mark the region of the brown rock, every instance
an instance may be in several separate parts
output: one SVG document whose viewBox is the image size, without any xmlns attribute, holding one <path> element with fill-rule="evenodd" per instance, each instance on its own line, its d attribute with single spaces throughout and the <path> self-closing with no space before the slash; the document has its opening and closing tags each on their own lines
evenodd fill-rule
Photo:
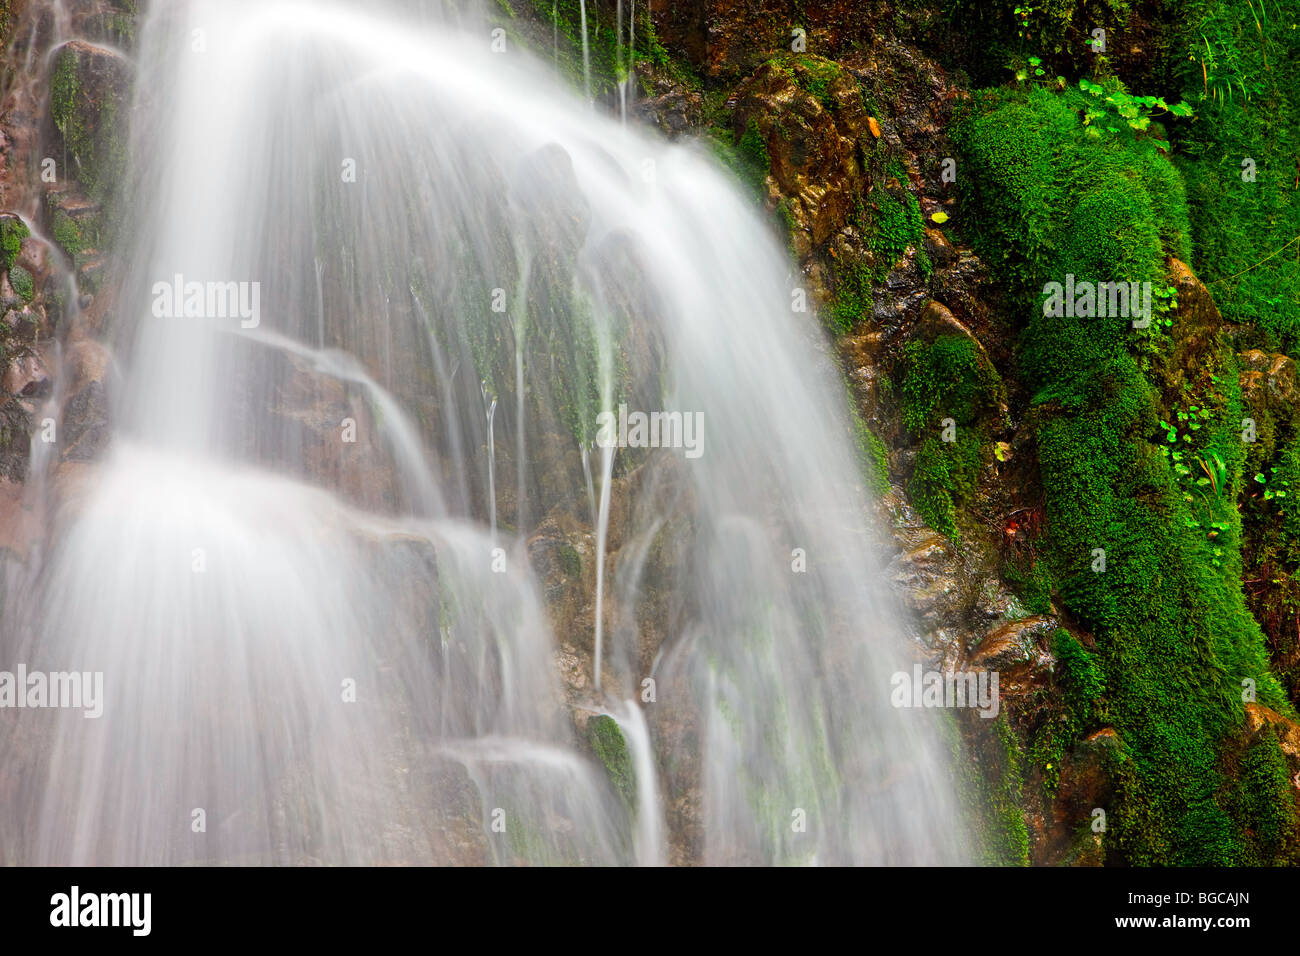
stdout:
<svg viewBox="0 0 1300 956">
<path fill-rule="evenodd" d="M 1032 664 L 1038 667 L 1049 666 L 1054 661 L 1043 645 L 1043 636 L 1058 626 L 1056 618 L 1044 615 L 1036 615 L 1000 625 L 984 637 L 969 659 L 972 669 L 1003 670 L 1024 664 Z"/>
<path fill-rule="evenodd" d="M 812 249 L 820 248 L 849 223 L 859 195 L 866 187 L 859 156 L 863 136 L 870 137 L 869 122 L 856 80 L 836 63 L 807 57 L 766 63 L 736 90 L 737 107 L 732 121 L 737 143 L 752 129 L 758 130 L 770 159 L 770 179 L 780 196 L 785 197 L 795 231 L 804 232 Z M 825 90 L 818 96 L 808 91 L 814 85 Z"/>
<path fill-rule="evenodd" d="M 1294 360 L 1284 355 L 1264 352 L 1257 349 L 1246 351 L 1239 356 L 1240 366 L 1240 382 L 1243 392 L 1243 399 L 1249 404 L 1277 402 L 1292 406 L 1296 399 L 1296 366 Z"/>
<path fill-rule="evenodd" d="M 1277 732 L 1282 751 L 1294 765 L 1300 765 L 1300 724 L 1271 709 L 1256 703 L 1247 703 L 1245 707 L 1247 724 L 1252 734 L 1257 732 L 1265 726 L 1270 726 Z"/>
</svg>

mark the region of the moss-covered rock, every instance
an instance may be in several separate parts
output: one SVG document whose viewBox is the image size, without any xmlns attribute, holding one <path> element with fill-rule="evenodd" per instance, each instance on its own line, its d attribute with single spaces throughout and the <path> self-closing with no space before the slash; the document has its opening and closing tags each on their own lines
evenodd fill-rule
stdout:
<svg viewBox="0 0 1300 956">
<path fill-rule="evenodd" d="M 33 276 L 29 271 L 20 266 L 15 266 L 9 270 L 9 282 L 14 291 L 25 301 L 30 302 L 35 294 L 35 285 Z"/>
<path fill-rule="evenodd" d="M 1177 313 L 1168 321 L 1176 338 L 1185 324 L 1204 371 L 1190 378 L 1168 373 L 1169 354 L 1144 352 L 1145 339 L 1126 316 L 1068 318 L 1042 308 L 1046 284 L 1072 275 L 1080 280 L 1167 283 L 1166 254 L 1185 255 L 1187 212 L 1157 142 L 1126 133 L 1100 138 L 1089 135 L 1074 94 L 1036 90 L 991 95 L 980 103 L 963 126 L 968 217 L 982 223 L 977 236 L 990 258 L 1002 264 L 1025 317 L 1018 355 L 1032 389 L 1053 572 L 1066 607 L 1096 634 L 1109 711 L 1120 741 L 1112 766 L 1118 799 L 1107 843 L 1130 863 L 1228 863 L 1248 860 L 1247 821 L 1228 799 L 1218 756 L 1244 726 L 1240 683 L 1249 677 L 1265 702 L 1290 707 L 1268 667 L 1261 635 L 1242 600 L 1235 491 L 1241 487 L 1240 393 L 1235 374 L 1216 375 L 1234 364 L 1222 330 L 1206 330 L 1203 310 Z M 1173 392 L 1156 386 L 1181 381 Z"/>
<path fill-rule="evenodd" d="M 593 752 L 604 768 L 614 788 L 629 808 L 635 808 L 637 800 L 635 768 L 624 737 L 617 721 L 607 715 L 596 715 L 589 719 L 586 726 L 587 738 Z"/>
<path fill-rule="evenodd" d="M 56 146 L 62 151 L 69 174 L 92 196 L 100 201 L 108 199 L 126 171 L 128 135 L 127 128 L 131 74 L 129 62 L 115 52 L 75 39 L 61 47 L 53 58 L 49 80 L 51 120 L 56 134 Z"/>
</svg>

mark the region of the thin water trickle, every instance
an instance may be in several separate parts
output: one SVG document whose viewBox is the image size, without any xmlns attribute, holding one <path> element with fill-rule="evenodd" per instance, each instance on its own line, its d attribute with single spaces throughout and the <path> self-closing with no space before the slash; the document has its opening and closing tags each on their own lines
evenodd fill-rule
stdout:
<svg viewBox="0 0 1300 956">
<path fill-rule="evenodd" d="M 597 691 L 601 690 L 602 678 L 604 624 L 605 571 L 612 490 L 612 482 L 615 450 L 612 444 L 601 447 L 601 482 L 599 496 L 599 504 L 596 521 L 596 567 L 593 672 L 594 685 Z"/>
<path fill-rule="evenodd" d="M 593 97 L 592 76 L 589 44 L 586 0 L 579 0 L 580 6 L 580 29 L 582 40 L 582 45 L 584 80 L 584 87 L 587 100 L 591 101 Z"/>
<path fill-rule="evenodd" d="M 490 395 L 487 382 L 483 381 L 481 385 L 487 428 L 488 482 L 488 496 L 490 519 L 490 535 L 494 548 L 497 541 L 497 515 L 495 469 L 495 445 L 494 422 L 498 401 L 496 397 Z"/>
</svg>

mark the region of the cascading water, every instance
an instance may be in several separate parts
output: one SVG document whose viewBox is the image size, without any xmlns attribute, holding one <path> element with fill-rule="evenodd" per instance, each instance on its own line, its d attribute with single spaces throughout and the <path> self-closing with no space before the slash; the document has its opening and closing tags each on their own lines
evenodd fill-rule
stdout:
<svg viewBox="0 0 1300 956">
<path fill-rule="evenodd" d="M 911 668 L 901 622 L 885 593 L 844 418 L 842 389 L 808 316 L 791 312 L 790 264 L 750 203 L 707 158 L 601 116 L 517 48 L 494 53 L 489 26 L 475 18 L 417 16 L 403 5 L 195 0 L 157 6 L 140 38 L 129 235 L 115 343 L 124 374 L 110 453 L 62 500 L 20 618 L 39 622 L 20 642 L 31 668 L 104 672 L 104 716 L 24 714 L 47 745 L 21 802 L 22 860 L 63 863 L 303 862 L 566 863 L 935 863 L 961 859 L 942 747 L 920 713 L 889 707 L 889 674 Z M 620 409 L 680 413 L 684 448 L 597 447 L 599 414 Z M 573 724 L 605 714 L 621 725 L 632 786 L 623 792 L 579 743 Z M 258 309 L 217 317 L 210 304 L 158 303 L 190 283 L 258 294 Z M 559 614 L 538 556 L 563 533 L 559 554 L 585 595 L 571 615 Z M 560 682 L 562 647 L 579 649 Z"/>
</svg>

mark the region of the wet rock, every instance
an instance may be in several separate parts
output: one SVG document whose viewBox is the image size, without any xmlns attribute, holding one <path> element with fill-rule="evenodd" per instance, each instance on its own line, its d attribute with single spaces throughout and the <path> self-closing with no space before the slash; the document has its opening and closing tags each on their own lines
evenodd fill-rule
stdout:
<svg viewBox="0 0 1300 956">
<path fill-rule="evenodd" d="M 560 512 L 551 515 L 541 523 L 529 539 L 526 546 L 530 564 L 542 585 L 542 593 L 556 634 L 572 634 L 585 607 L 586 578 L 584 567 L 594 561 L 594 554 L 585 533 L 571 517 Z"/>
<path fill-rule="evenodd" d="M 318 367 L 310 358 L 237 337 L 213 344 L 228 349 L 230 376 L 225 385 L 232 396 L 231 454 L 251 464 L 275 468 L 338 493 L 351 504 L 386 514 L 402 507 L 408 496 L 393 451 L 369 402 L 365 387 Z"/>
<path fill-rule="evenodd" d="M 908 550 L 893 561 L 889 569 L 890 578 L 902 594 L 905 602 L 918 616 L 923 624 L 934 627 L 959 622 L 968 606 L 969 581 L 967 569 L 958 562 L 956 549 L 950 540 L 939 533 L 925 529 Z"/>
<path fill-rule="evenodd" d="M 928 226 L 925 230 L 925 237 L 924 248 L 929 259 L 936 269 L 943 269 L 954 265 L 959 259 L 959 253 L 941 230 Z"/>
<path fill-rule="evenodd" d="M 50 378 L 39 357 L 33 354 L 20 354 L 12 359 L 3 375 L 3 390 L 5 395 L 10 396 L 18 395 L 29 399 L 48 394 Z"/>
<path fill-rule="evenodd" d="M 1247 703 L 1245 707 L 1248 728 L 1253 735 L 1266 726 L 1271 727 L 1277 734 L 1282 752 L 1287 756 L 1293 770 L 1300 771 L 1300 724 L 1269 708 L 1256 703 Z M 1300 789 L 1300 783 L 1296 783 L 1297 788 Z"/>
<path fill-rule="evenodd" d="M 701 95 L 675 80 L 661 75 L 643 64 L 638 64 L 638 73 L 645 91 L 643 96 L 635 102 L 635 113 L 645 124 L 656 128 L 671 140 L 702 126 L 704 120 L 704 101 Z"/>
<path fill-rule="evenodd" d="M 92 382 L 71 397 L 65 405 L 63 418 L 65 450 L 63 454 L 66 460 L 89 461 L 97 459 L 106 447 L 110 433 L 107 394 L 102 382 Z"/>
<path fill-rule="evenodd" d="M 0 406 L 0 477 L 19 483 L 25 479 L 30 451 L 30 438 L 33 425 L 30 411 L 26 404 L 16 397 L 11 397 Z"/>
<path fill-rule="evenodd" d="M 570 155 L 559 144 L 550 144 L 533 152 L 521 160 L 511 185 L 512 198 L 538 236 L 537 248 L 565 262 L 572 261 L 586 236 L 591 222 L 590 205 L 578 182 Z"/>
<path fill-rule="evenodd" d="M 1050 808 L 1052 826 L 1036 849 L 1034 862 L 1040 865 L 1100 866 L 1105 863 L 1104 831 L 1094 831 L 1094 822 L 1105 818 L 1094 815 L 1096 811 L 1108 812 L 1114 799 L 1114 782 L 1110 771 L 1120 740 L 1114 728 L 1105 727 L 1089 735 L 1062 758 L 1055 798 Z"/>
<path fill-rule="evenodd" d="M 1188 265 L 1174 257 L 1169 260 L 1170 281 L 1177 291 L 1178 301 L 1177 314 L 1178 330 L 1183 333 L 1205 330 L 1215 331 L 1223 324 L 1222 316 L 1209 291 Z"/>
<path fill-rule="evenodd" d="M 97 254 L 104 239 L 103 207 L 100 202 L 86 197 L 75 184 L 65 183 L 44 195 L 44 209 L 49 235 L 76 267 L 98 258 Z M 94 264 L 91 270 L 97 273 L 100 267 Z"/>
<path fill-rule="evenodd" d="M 971 654 L 969 663 L 972 668 L 998 671 L 1009 670 L 1020 665 L 1029 664 L 1036 668 L 1050 667 L 1055 661 L 1045 648 L 1043 638 L 1059 625 L 1054 616 L 1036 615 L 1005 623 L 987 634 Z"/>
<path fill-rule="evenodd" d="M 747 74 L 761 61 L 775 54 L 790 53 L 798 40 L 808 52 L 833 58 L 847 53 L 865 37 L 879 36 L 887 26 L 917 33 L 925 29 L 930 14 L 921 6 L 892 3 L 885 0 L 821 0 L 812 4 L 791 0 L 697 0 L 688 4 L 677 0 L 649 0 L 649 9 L 655 25 L 657 39 L 675 55 L 686 60 L 706 77 L 727 80 Z"/>
</svg>

